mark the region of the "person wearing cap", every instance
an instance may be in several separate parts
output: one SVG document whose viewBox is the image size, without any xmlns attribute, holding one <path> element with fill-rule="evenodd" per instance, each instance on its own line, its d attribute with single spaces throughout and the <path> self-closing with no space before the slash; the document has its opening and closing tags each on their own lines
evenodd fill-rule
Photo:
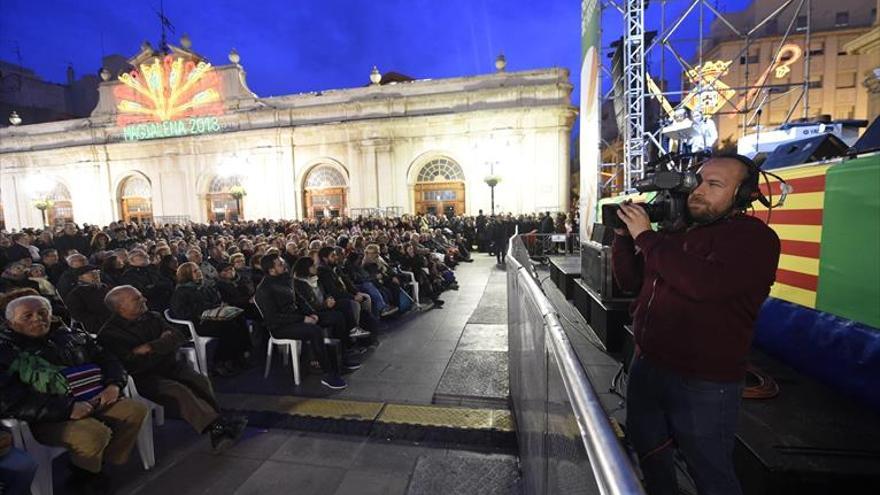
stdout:
<svg viewBox="0 0 880 495">
<path fill-rule="evenodd" d="M 96 334 L 103 324 L 110 318 L 111 314 L 104 302 L 104 298 L 110 289 L 107 285 L 101 282 L 100 271 L 95 265 L 86 265 L 72 270 L 77 278 L 77 283 L 64 299 L 65 303 L 72 318 L 82 323 L 87 333 Z"/>
</svg>

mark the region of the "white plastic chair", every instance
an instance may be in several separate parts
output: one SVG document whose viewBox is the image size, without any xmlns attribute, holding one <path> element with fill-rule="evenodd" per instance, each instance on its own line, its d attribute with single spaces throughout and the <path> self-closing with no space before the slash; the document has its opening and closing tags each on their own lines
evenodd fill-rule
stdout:
<svg viewBox="0 0 880 495">
<path fill-rule="evenodd" d="M 196 332 L 194 323 L 188 320 L 181 320 L 172 318 L 170 314 L 170 310 L 166 309 L 163 314 L 168 322 L 188 327 L 196 354 L 198 371 L 207 377 L 210 377 L 207 362 L 207 354 L 206 347 L 208 343 L 215 339 L 213 337 L 199 336 Z"/>
<path fill-rule="evenodd" d="M 299 386 L 301 382 L 299 358 L 301 350 L 301 341 L 294 339 L 276 339 L 270 335 L 267 347 L 266 363 L 264 373 L 264 378 L 267 378 L 270 371 L 273 349 L 276 345 L 285 346 L 290 357 L 290 361 L 293 372 L 295 386 Z"/>
<path fill-rule="evenodd" d="M 133 380 L 129 375 L 127 385 L 124 392 L 125 396 L 142 403 L 149 407 L 151 414 L 145 419 L 138 436 L 137 447 L 145 470 L 149 470 L 155 466 L 155 452 L 153 430 L 153 420 L 158 427 L 164 424 L 164 407 L 149 400 L 139 395 Z"/>
<path fill-rule="evenodd" d="M 66 448 L 49 446 L 38 443 L 32 434 L 27 422 L 14 419 L 1 419 L 0 423 L 11 431 L 14 446 L 25 451 L 34 458 L 38 465 L 36 474 L 31 486 L 32 495 L 53 495 L 53 481 L 52 468 L 53 460 L 66 452 Z"/>
<path fill-rule="evenodd" d="M 289 355 L 290 361 L 293 371 L 294 383 L 298 387 L 301 383 L 299 359 L 302 345 L 300 340 L 294 339 L 276 339 L 272 335 L 270 330 L 267 346 L 266 362 L 264 372 L 264 379 L 268 377 L 269 371 L 271 367 L 271 363 L 274 346 L 279 345 L 286 351 L 285 358 L 285 364 Z M 262 319 L 263 312 L 255 300 L 254 304 Z"/>
<path fill-rule="evenodd" d="M 423 305 L 420 304 L 419 289 L 419 284 L 416 280 L 415 274 L 413 272 L 400 270 L 401 274 L 409 276 L 410 281 L 405 284 L 412 286 L 413 294 L 413 301 L 415 309 L 419 310 L 423 308 Z"/>
</svg>

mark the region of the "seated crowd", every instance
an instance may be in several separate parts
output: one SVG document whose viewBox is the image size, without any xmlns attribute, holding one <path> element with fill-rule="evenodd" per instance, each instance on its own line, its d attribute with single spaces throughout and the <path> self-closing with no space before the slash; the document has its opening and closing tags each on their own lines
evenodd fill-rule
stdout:
<svg viewBox="0 0 880 495">
<path fill-rule="evenodd" d="M 245 418 L 221 414 L 207 371 L 181 357 L 178 351 L 192 339 L 188 331 L 172 321 L 188 320 L 198 335 L 216 339 L 210 373 L 220 376 L 234 375 L 253 365 L 255 334 L 264 330 L 275 339 L 300 339 L 322 374 L 322 386 L 337 390 L 347 387 L 342 375 L 359 369 L 361 356 L 375 341 L 383 319 L 422 306 L 442 307 L 441 292 L 457 288 L 453 267 L 469 260 L 476 235 L 474 218 L 415 217 L 294 221 L 252 221 L 228 224 L 159 226 L 116 223 L 104 228 L 68 224 L 56 235 L 50 230 L 0 234 L 0 306 L 5 317 L 0 332 L 0 417 L 26 421 L 37 441 L 69 450 L 75 488 L 87 493 L 101 493 L 108 488 L 102 464 L 125 464 L 149 410 L 143 401 L 129 398 L 125 388 L 133 380 L 139 394 L 185 420 L 198 433 L 207 435 L 216 451 L 236 443 L 247 423 Z M 0 492 L 26 494 L 34 462 L 3 452 L 9 437 L 0 430 Z"/>
</svg>

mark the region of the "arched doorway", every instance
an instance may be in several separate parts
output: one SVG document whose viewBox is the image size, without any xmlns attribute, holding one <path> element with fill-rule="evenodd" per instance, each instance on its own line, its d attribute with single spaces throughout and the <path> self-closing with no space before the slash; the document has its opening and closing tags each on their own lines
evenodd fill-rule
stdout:
<svg viewBox="0 0 880 495">
<path fill-rule="evenodd" d="M 215 176 L 212 180 L 209 186 L 207 196 L 207 212 L 209 221 L 239 221 L 243 216 L 243 199 L 237 199 L 233 194 L 234 190 L 244 191 L 241 176 L 233 175 L 235 176 Z"/>
<path fill-rule="evenodd" d="M 465 187 L 463 171 L 457 163 L 447 158 L 436 158 L 423 165 L 417 176 L 415 187 L 415 209 L 417 213 L 452 216 L 465 214 Z"/>
<path fill-rule="evenodd" d="M 342 172 L 329 165 L 319 165 L 310 170 L 304 182 L 304 194 L 305 216 L 310 218 L 337 217 L 345 214 L 347 206 L 347 182 Z"/>
<path fill-rule="evenodd" d="M 119 196 L 121 216 L 124 222 L 151 222 L 153 217 L 152 213 L 151 186 L 147 179 L 139 175 L 133 175 L 125 178 L 120 187 L 120 192 Z"/>
<path fill-rule="evenodd" d="M 50 201 L 51 205 L 46 211 L 48 225 L 52 226 L 74 221 L 72 204 L 70 192 L 66 186 L 60 182 L 56 182 L 54 187 L 46 194 L 46 199 Z"/>
</svg>

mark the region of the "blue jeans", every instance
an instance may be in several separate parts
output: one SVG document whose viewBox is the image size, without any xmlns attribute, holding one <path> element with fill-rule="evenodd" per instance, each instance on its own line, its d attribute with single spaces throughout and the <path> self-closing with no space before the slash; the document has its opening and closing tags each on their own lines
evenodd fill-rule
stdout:
<svg viewBox="0 0 880 495">
<path fill-rule="evenodd" d="M 365 282 L 356 286 L 358 290 L 368 294 L 372 300 L 372 310 L 374 318 L 379 318 L 380 314 L 389 306 L 380 290 L 371 282 Z"/>
<path fill-rule="evenodd" d="M 675 448 L 683 458 L 700 495 L 741 495 L 742 491 L 734 471 L 732 458 L 738 414 L 743 386 L 742 382 L 721 383 L 689 378 L 653 365 L 643 356 L 636 356 L 631 366 L 627 391 L 627 435 L 638 455 L 647 491 L 651 495 L 679 495 L 674 456 Z"/>
<path fill-rule="evenodd" d="M 25 452 L 16 448 L 12 448 L 8 453 L 0 458 L 0 493 L 7 495 L 25 495 L 30 493 L 30 487 L 35 475 L 37 468 L 37 464 L 31 456 Z"/>
</svg>

